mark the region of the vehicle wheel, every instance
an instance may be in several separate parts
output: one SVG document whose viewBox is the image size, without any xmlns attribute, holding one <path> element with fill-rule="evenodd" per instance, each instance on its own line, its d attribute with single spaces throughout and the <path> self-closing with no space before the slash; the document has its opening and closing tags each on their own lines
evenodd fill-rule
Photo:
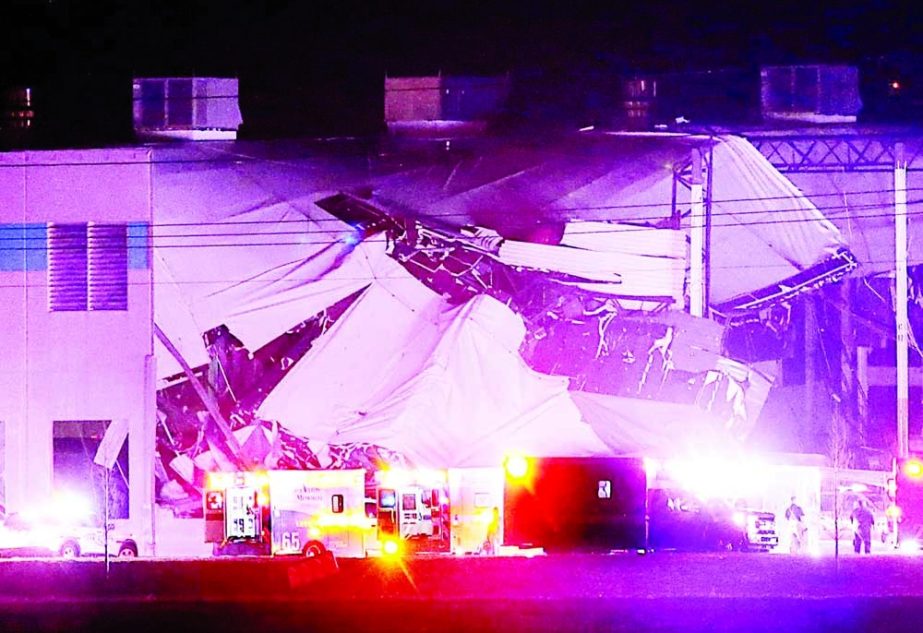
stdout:
<svg viewBox="0 0 923 633">
<path fill-rule="evenodd" d="M 320 556 L 325 553 L 326 549 L 322 543 L 318 541 L 311 541 L 304 546 L 303 552 L 304 556 L 310 558 Z"/>
<path fill-rule="evenodd" d="M 67 541 L 61 545 L 59 552 L 62 557 L 67 558 L 75 558 L 79 557 L 80 553 L 80 548 L 78 543 L 74 541 Z"/>
<path fill-rule="evenodd" d="M 123 558 L 135 558 L 138 556 L 138 552 L 137 547 L 135 543 L 130 541 L 126 541 L 120 544 L 118 552 L 118 557 Z"/>
</svg>

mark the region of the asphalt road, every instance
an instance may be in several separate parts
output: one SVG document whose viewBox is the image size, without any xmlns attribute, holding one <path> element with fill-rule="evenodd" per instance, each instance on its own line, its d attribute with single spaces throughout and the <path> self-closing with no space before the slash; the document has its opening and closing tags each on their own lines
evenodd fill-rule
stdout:
<svg viewBox="0 0 923 633">
<path fill-rule="evenodd" d="M 378 631 L 663 630 L 700 631 L 920 631 L 923 627 L 923 558 L 843 556 L 840 561 L 759 554 L 656 554 L 644 556 L 625 553 L 606 556 L 554 556 L 531 558 L 433 558 L 388 565 L 379 560 L 341 560 L 335 569 L 318 561 L 249 559 L 196 561 L 114 561 L 107 577 L 102 561 L 0 561 L 0 632 L 62 631 Z"/>
</svg>

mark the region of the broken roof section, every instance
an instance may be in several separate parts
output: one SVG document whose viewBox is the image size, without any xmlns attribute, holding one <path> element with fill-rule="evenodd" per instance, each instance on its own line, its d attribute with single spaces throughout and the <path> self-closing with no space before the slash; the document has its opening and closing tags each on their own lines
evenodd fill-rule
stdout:
<svg viewBox="0 0 923 633">
<path fill-rule="evenodd" d="M 714 344 L 685 346 L 699 331 L 659 322 L 633 328 L 623 317 L 633 309 L 615 303 L 623 277 L 634 273 L 632 299 L 655 286 L 681 309 L 689 194 L 684 184 L 691 150 L 697 146 L 710 156 L 712 203 L 712 302 L 753 294 L 838 256 L 845 247 L 837 230 L 756 152 L 740 139 L 660 135 L 642 136 L 582 135 L 562 141 L 521 142 L 485 139 L 439 154 L 407 150 L 370 157 L 317 152 L 296 147 L 294 154 L 239 144 L 160 149 L 154 168 L 156 320 L 193 368 L 210 361 L 201 335 L 223 324 L 251 353 L 345 298 L 356 296 L 330 326 L 318 327 L 309 349 L 262 400 L 258 416 L 281 422 L 292 434 L 337 446 L 369 443 L 404 452 L 416 463 L 441 466 L 498 463 L 502 451 L 521 450 L 538 454 L 591 454 L 641 450 L 647 440 L 603 440 L 584 421 L 567 387 L 613 396 L 634 393 L 632 423 L 648 415 L 652 424 L 715 401 L 733 409 L 718 420 L 742 434 L 765 399 L 769 381 L 723 369 L 718 335 Z M 639 274 L 643 258 L 658 258 L 663 276 L 655 283 Z M 157 349 L 161 377 L 179 372 L 175 359 Z M 438 275 L 458 283 L 464 292 L 432 291 Z M 493 237 L 463 231 L 472 224 L 496 231 Z M 671 397 L 676 411 L 657 406 Z"/>
<path fill-rule="evenodd" d="M 567 222 L 588 220 L 659 227 L 688 227 L 689 189 L 684 185 L 692 148 L 699 148 L 708 156 L 711 206 L 710 293 L 712 304 L 721 304 L 773 285 L 836 256 L 847 247 L 836 227 L 746 140 L 730 136 L 711 137 L 661 134 L 584 134 L 566 138 L 525 143 L 489 141 L 416 164 L 409 158 L 402 162 L 406 168 L 374 181 L 372 202 L 422 220 L 456 228 L 469 224 L 490 228 L 509 239 L 557 245 Z M 626 227 L 615 224 L 585 231 L 600 234 L 626 232 Z"/>
<path fill-rule="evenodd" d="M 579 257 L 586 283 L 619 276 L 626 296 L 644 294 L 645 288 L 678 304 L 682 278 L 676 255 L 682 242 L 670 237 L 671 249 L 654 255 L 624 252 L 624 243 L 640 238 L 634 225 L 666 227 L 689 209 L 689 193 L 681 178 L 692 147 L 704 148 L 711 157 L 712 219 L 710 261 L 711 303 L 716 304 L 762 290 L 836 256 L 845 246 L 838 230 L 749 144 L 740 138 L 669 135 L 636 136 L 592 134 L 529 143 L 494 139 L 467 140 L 465 147 L 435 155 L 412 149 L 378 153 L 372 161 L 360 151 L 341 152 L 295 146 L 266 147 L 237 143 L 156 148 L 153 180 L 154 226 L 154 260 L 157 294 L 155 319 L 193 367 L 208 361 L 200 334 L 224 323 L 252 350 L 368 282 L 385 253 L 383 244 L 358 237 L 354 227 L 319 208 L 314 202 L 342 190 L 372 192 L 370 201 L 390 213 L 420 218 L 426 223 L 451 230 L 472 224 L 489 228 L 509 239 L 503 257 L 513 266 L 555 271 L 554 258 Z M 160 376 L 178 373 L 179 365 L 161 348 Z M 593 270 L 593 257 L 607 266 L 621 263 L 618 271 Z M 535 245 L 566 245 L 570 249 L 545 253 Z"/>
</svg>

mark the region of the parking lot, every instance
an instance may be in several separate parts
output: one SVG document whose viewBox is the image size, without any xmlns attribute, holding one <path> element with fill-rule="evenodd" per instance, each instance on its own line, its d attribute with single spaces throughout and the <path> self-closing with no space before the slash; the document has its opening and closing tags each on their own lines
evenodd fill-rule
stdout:
<svg viewBox="0 0 923 633">
<path fill-rule="evenodd" d="M 375 559 L 337 561 L 335 567 L 313 559 L 147 560 L 113 561 L 107 576 L 103 561 L 0 561 L 0 631 L 65 630 L 130 630 L 139 627 L 152 630 L 290 630 L 294 624 L 312 622 L 312 630 L 722 630 L 777 631 L 783 614 L 786 630 L 915 630 L 923 611 L 923 559 L 881 554 L 864 557 L 819 558 L 764 554 L 639 554 L 626 552 L 606 556 L 568 555 L 529 558 L 435 557 L 388 563 Z"/>
</svg>

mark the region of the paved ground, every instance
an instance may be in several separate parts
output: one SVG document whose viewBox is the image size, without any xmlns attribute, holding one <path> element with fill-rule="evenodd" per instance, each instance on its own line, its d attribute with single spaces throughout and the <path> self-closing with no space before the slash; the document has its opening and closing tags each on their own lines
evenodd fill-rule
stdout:
<svg viewBox="0 0 923 633">
<path fill-rule="evenodd" d="M 923 623 L 923 558 L 843 556 L 840 560 L 753 554 L 656 554 L 644 556 L 630 553 L 607 556 L 552 556 L 529 559 L 512 558 L 420 559 L 400 565 L 374 560 L 341 560 L 335 570 L 315 561 L 258 560 L 166 561 L 118 561 L 106 577 L 103 562 L 0 561 L 0 631 L 157 631 L 406 630 L 428 631 L 609 630 L 759 631 L 920 631 Z"/>
</svg>

